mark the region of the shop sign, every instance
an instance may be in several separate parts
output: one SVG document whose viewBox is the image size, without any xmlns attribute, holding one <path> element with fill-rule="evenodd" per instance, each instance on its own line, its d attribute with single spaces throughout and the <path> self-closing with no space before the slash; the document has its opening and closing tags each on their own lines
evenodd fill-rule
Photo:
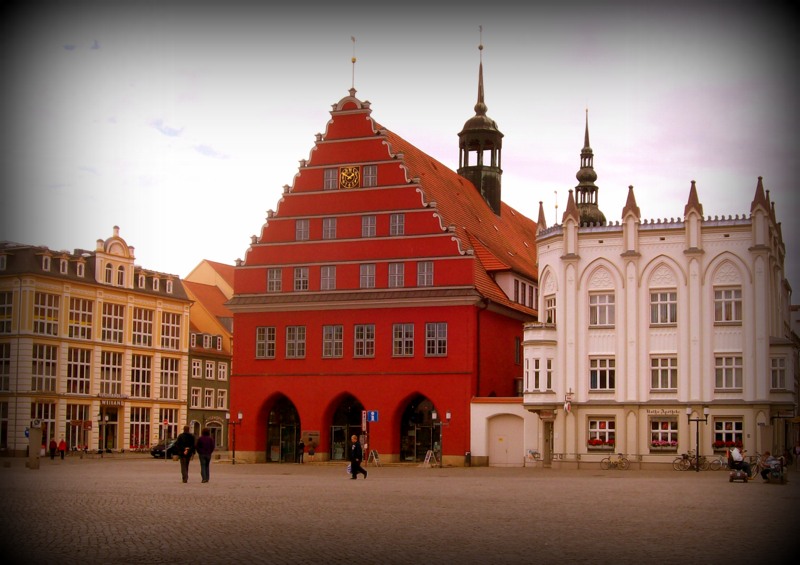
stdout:
<svg viewBox="0 0 800 565">
<path fill-rule="evenodd" d="M 654 408 L 650 408 L 645 411 L 649 415 L 655 415 L 664 416 L 668 415 L 673 416 L 677 416 L 681 414 L 680 409 L 672 409 Z"/>
</svg>

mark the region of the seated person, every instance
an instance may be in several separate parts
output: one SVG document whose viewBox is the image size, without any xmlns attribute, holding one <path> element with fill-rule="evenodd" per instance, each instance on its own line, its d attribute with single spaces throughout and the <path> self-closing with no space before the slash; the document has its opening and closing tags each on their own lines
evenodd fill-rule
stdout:
<svg viewBox="0 0 800 565">
<path fill-rule="evenodd" d="M 764 467 L 761 472 L 762 479 L 767 483 L 769 479 L 769 473 L 773 471 L 780 463 L 778 459 L 771 455 L 770 451 L 765 451 L 763 455 L 763 463 Z"/>
<path fill-rule="evenodd" d="M 729 465 L 731 469 L 740 470 L 744 471 L 749 477 L 751 474 L 751 468 L 750 463 L 744 460 L 744 450 L 740 451 L 738 447 L 734 447 L 729 453 Z"/>
</svg>

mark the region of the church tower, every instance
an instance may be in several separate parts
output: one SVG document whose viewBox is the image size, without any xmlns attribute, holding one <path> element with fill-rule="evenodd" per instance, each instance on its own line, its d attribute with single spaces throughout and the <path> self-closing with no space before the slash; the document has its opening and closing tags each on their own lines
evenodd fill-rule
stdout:
<svg viewBox="0 0 800 565">
<path fill-rule="evenodd" d="M 606 218 L 598 206 L 598 188 L 593 182 L 598 178 L 593 166 L 593 152 L 589 142 L 588 117 L 588 108 L 586 114 L 585 137 L 584 146 L 581 152 L 580 168 L 576 175 L 579 184 L 575 188 L 576 203 L 580 214 L 579 225 L 589 224 L 606 225 Z"/>
<path fill-rule="evenodd" d="M 472 182 L 496 215 L 500 215 L 501 205 L 501 151 L 503 134 L 499 131 L 495 122 L 486 115 L 487 107 L 484 101 L 482 58 L 483 46 L 481 42 L 479 49 L 481 56 L 479 68 L 478 97 L 475 107 L 475 115 L 467 121 L 459 135 L 459 163 L 458 174 Z"/>
</svg>

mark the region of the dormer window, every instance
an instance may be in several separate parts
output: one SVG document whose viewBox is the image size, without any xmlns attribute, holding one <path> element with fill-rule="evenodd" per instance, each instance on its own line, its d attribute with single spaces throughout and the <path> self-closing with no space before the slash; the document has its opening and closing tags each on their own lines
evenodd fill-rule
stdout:
<svg viewBox="0 0 800 565">
<path fill-rule="evenodd" d="M 42 258 L 42 269 L 45 271 L 50 271 L 51 265 L 51 257 L 46 255 L 45 254 Z"/>
<path fill-rule="evenodd" d="M 138 277 L 138 287 L 143 289 L 146 285 L 146 278 L 144 274 L 140 273 Z"/>
<path fill-rule="evenodd" d="M 211 347 L 211 336 L 209 335 L 203 335 L 203 348 L 207 349 Z"/>
<path fill-rule="evenodd" d="M 104 273 L 105 279 L 104 279 L 106 284 L 112 284 L 113 276 L 113 268 L 112 266 L 109 262 L 105 267 Z"/>
<path fill-rule="evenodd" d="M 68 260 L 64 258 L 63 257 L 60 261 L 59 269 L 61 274 L 67 274 L 68 272 Z"/>
<path fill-rule="evenodd" d="M 196 347 L 197 339 L 197 334 L 195 333 L 191 333 L 190 338 L 190 347 Z"/>
<path fill-rule="evenodd" d="M 119 266 L 117 272 L 117 286 L 121 286 L 121 287 L 125 285 L 125 270 L 123 266 Z"/>
<path fill-rule="evenodd" d="M 152 286 L 152 290 L 154 291 L 158 291 L 159 289 L 159 279 L 156 277 L 153 278 Z"/>
<path fill-rule="evenodd" d="M 85 273 L 85 264 L 81 262 L 78 262 L 76 266 L 76 273 L 78 277 L 84 277 Z"/>
<path fill-rule="evenodd" d="M 216 349 L 218 350 L 222 350 L 222 336 L 216 336 Z"/>
<path fill-rule="evenodd" d="M 173 290 L 173 281 L 171 280 L 167 280 L 166 283 L 166 291 L 168 294 L 172 294 Z"/>
<path fill-rule="evenodd" d="M 5 255 L 0 255 L 0 271 L 5 271 L 7 267 L 7 256 Z"/>
</svg>

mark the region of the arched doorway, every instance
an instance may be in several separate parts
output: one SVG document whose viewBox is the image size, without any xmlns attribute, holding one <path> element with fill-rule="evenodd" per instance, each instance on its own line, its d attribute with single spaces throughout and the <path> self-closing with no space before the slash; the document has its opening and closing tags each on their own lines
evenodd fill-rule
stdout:
<svg viewBox="0 0 800 565">
<path fill-rule="evenodd" d="M 408 462 L 423 462 L 428 451 L 432 450 L 438 454 L 440 443 L 440 428 L 433 425 L 432 413 L 435 408 L 432 401 L 421 395 L 413 399 L 406 407 L 401 422 L 400 460 Z"/>
<path fill-rule="evenodd" d="M 347 459 L 348 449 L 350 442 L 349 438 L 353 435 L 361 435 L 362 431 L 362 412 L 364 409 L 363 405 L 351 395 L 347 395 L 342 399 L 334 413 L 331 422 L 331 460 L 343 460 Z"/>
<path fill-rule="evenodd" d="M 267 428 L 266 462 L 294 462 L 296 449 L 299 442 L 301 428 L 299 415 L 293 403 L 284 396 L 280 396 L 274 403 L 268 417 Z"/>
</svg>

